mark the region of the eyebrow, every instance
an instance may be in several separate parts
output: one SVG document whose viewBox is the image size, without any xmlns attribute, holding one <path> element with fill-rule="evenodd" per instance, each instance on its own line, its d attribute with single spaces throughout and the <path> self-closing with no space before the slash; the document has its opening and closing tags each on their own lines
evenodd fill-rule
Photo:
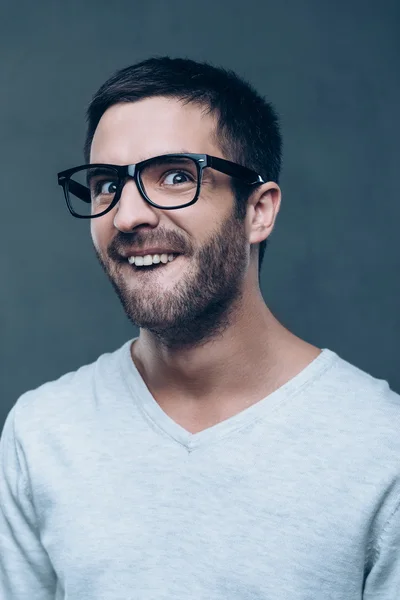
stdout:
<svg viewBox="0 0 400 600">
<path fill-rule="evenodd" d="M 170 154 L 188 154 L 193 153 L 192 151 L 185 149 L 179 149 L 177 150 L 165 150 L 154 156 L 143 156 L 139 157 L 137 161 L 134 163 L 127 163 L 130 164 L 136 164 L 152 158 L 157 158 L 158 156 L 162 156 Z M 95 164 L 101 162 L 112 165 L 117 166 L 121 166 L 116 163 L 108 163 L 105 161 L 92 161 L 91 165 L 92 164 Z"/>
<path fill-rule="evenodd" d="M 142 158 L 136 162 L 140 162 L 153 158 L 157 158 L 158 156 L 162 156 L 172 154 L 187 154 L 194 153 L 189 150 L 185 149 L 180 149 L 176 150 L 165 150 L 154 156 L 149 156 Z"/>
<path fill-rule="evenodd" d="M 86 174 L 85 181 L 86 179 L 86 185 L 88 186 L 93 179 L 95 178 L 103 175 L 109 177 L 107 178 L 113 177 L 118 178 L 118 175 L 116 171 L 111 171 L 110 168 L 100 167 L 92 167 L 94 168 L 89 168 Z"/>
<path fill-rule="evenodd" d="M 111 168 L 113 165 L 110 164 L 110 168 L 104 167 L 98 167 L 88 168 L 87 177 L 91 177 L 101 175 L 112 175 Z M 115 174 L 117 177 L 117 173 L 115 170 Z"/>
</svg>

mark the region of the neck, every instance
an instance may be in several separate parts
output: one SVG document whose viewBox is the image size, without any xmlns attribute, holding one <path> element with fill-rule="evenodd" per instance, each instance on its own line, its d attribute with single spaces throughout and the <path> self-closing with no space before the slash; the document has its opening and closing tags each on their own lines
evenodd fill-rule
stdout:
<svg viewBox="0 0 400 600">
<path fill-rule="evenodd" d="M 222 331 L 199 344 L 176 347 L 164 344 L 159 338 L 146 330 L 141 330 L 139 338 L 132 346 L 132 358 L 154 397 L 165 395 L 203 402 L 226 398 L 237 397 L 251 389 L 266 391 L 265 395 L 285 382 L 290 376 L 290 372 L 297 372 L 318 354 L 319 350 L 288 331 L 273 315 L 266 305 L 258 288 L 256 293 L 243 295 L 240 304 L 231 313 L 228 326 Z"/>
</svg>

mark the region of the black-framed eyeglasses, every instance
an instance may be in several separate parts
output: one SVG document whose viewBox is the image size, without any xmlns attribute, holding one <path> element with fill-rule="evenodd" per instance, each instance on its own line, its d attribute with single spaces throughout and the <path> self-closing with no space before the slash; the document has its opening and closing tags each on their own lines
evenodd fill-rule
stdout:
<svg viewBox="0 0 400 600">
<path fill-rule="evenodd" d="M 153 157 L 135 164 L 121 166 L 101 163 L 95 163 L 78 166 L 58 173 L 58 182 L 63 188 L 66 202 L 69 210 L 75 218 L 97 218 L 109 212 L 119 201 L 124 185 L 129 178 L 134 180 L 141 195 L 150 205 L 165 210 L 179 209 L 194 204 L 199 197 L 204 168 L 208 167 L 238 179 L 250 186 L 265 183 L 262 177 L 253 170 L 230 161 L 205 154 L 177 153 Z"/>
</svg>

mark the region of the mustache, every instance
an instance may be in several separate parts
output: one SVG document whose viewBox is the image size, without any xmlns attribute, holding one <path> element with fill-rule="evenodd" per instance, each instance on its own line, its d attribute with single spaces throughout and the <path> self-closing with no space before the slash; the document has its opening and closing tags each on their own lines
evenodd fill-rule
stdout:
<svg viewBox="0 0 400 600">
<path fill-rule="evenodd" d="M 121 260 L 121 253 L 133 247 L 140 249 L 146 246 L 165 246 L 174 250 L 178 253 L 182 253 L 188 255 L 192 254 L 194 250 L 192 244 L 181 235 L 174 231 L 163 229 L 156 229 L 158 230 L 145 232 L 141 231 L 126 233 L 122 232 L 118 232 L 110 243 L 107 248 L 107 254 L 111 260 L 117 261 Z"/>
</svg>

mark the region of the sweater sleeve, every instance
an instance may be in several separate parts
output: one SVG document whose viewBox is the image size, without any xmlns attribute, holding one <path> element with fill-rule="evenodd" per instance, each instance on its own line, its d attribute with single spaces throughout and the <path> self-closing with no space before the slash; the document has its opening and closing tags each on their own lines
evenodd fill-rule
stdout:
<svg viewBox="0 0 400 600">
<path fill-rule="evenodd" d="M 0 598 L 7 600 L 54 600 L 57 579 L 46 551 L 41 542 L 37 527 L 35 514 L 29 491 L 22 451 L 16 438 L 15 429 L 15 418 L 16 406 L 14 405 L 6 419 L 0 439 Z"/>
<path fill-rule="evenodd" d="M 399 501 L 382 531 L 376 551 L 374 563 L 366 579 L 363 596 L 363 600 L 394 600 L 400 598 L 400 503 Z"/>
</svg>

